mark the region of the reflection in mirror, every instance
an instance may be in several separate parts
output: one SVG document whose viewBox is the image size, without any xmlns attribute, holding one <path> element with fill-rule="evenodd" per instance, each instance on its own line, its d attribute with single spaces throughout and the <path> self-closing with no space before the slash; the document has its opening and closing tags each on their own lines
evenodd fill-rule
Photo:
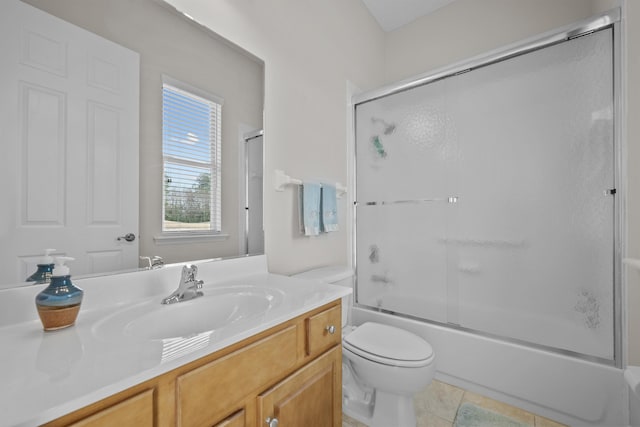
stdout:
<svg viewBox="0 0 640 427">
<path fill-rule="evenodd" d="M 36 264 L 46 248 L 57 248 L 53 255 L 68 255 L 77 259 L 70 265 L 74 276 L 100 273 L 147 266 L 139 257 L 162 257 L 165 263 L 263 253 L 262 210 L 262 124 L 264 81 L 264 62 L 189 19 L 161 0 L 4 0 L 0 5 L 0 51 L 3 56 L 0 90 L 6 95 L 0 102 L 0 125 L 8 144 L 0 174 L 5 202 L 0 210 L 3 223 L 0 232 L 0 288 L 14 286 L 36 271 Z M 192 126 L 193 120 L 186 118 L 169 133 L 163 112 L 163 81 L 184 83 L 196 96 L 206 92 L 221 102 L 220 114 L 208 115 L 203 125 Z M 214 132 L 218 137 L 215 160 L 204 169 L 202 155 L 187 160 L 162 154 L 168 135 L 186 153 L 202 152 L 201 145 Z M 171 223 L 178 227 L 166 227 L 168 200 L 190 210 L 196 202 L 204 216 L 178 216 L 172 211 Z M 183 199 L 167 196 L 167 163 L 184 165 L 168 179 L 174 184 L 191 175 L 172 195 L 181 194 Z M 202 190 L 218 190 L 220 195 L 201 199 Z"/>
<path fill-rule="evenodd" d="M 256 255 L 264 252 L 264 241 L 262 208 L 263 194 L 263 130 L 255 132 L 250 132 L 244 136 L 243 145 L 243 150 L 244 165 L 240 168 L 245 170 L 244 182 L 245 182 L 244 218 L 245 226 L 244 247 L 241 252 L 247 255 Z"/>
</svg>

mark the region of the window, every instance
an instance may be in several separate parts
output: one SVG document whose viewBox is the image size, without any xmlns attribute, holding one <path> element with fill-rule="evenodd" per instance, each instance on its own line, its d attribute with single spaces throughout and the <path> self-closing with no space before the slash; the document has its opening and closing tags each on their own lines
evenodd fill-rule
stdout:
<svg viewBox="0 0 640 427">
<path fill-rule="evenodd" d="M 162 232 L 167 233 L 191 233 L 212 234 L 221 232 L 221 200 L 220 181 L 221 159 L 221 111 L 223 100 L 165 76 L 163 80 L 163 219 Z"/>
</svg>

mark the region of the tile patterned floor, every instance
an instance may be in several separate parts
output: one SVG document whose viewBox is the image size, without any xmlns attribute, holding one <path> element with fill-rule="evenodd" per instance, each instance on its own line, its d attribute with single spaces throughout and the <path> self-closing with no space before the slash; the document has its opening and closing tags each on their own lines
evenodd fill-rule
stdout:
<svg viewBox="0 0 640 427">
<path fill-rule="evenodd" d="M 481 407 L 504 415 L 531 427 L 566 427 L 564 425 L 506 404 L 462 389 L 439 381 L 434 380 L 426 390 L 416 396 L 415 403 L 417 418 L 417 427 L 452 427 L 459 407 L 463 402 L 469 402 Z M 367 427 L 360 423 L 344 415 L 342 427 Z"/>
</svg>

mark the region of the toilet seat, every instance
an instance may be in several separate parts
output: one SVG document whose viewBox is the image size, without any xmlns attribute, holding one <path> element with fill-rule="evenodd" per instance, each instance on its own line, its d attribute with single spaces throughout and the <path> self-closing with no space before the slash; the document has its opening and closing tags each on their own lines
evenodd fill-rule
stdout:
<svg viewBox="0 0 640 427">
<path fill-rule="evenodd" d="M 392 326 L 371 322 L 366 322 L 347 335 L 343 336 L 343 349 L 369 360 L 386 365 L 399 367 L 416 368 L 429 365 L 433 359 L 433 350 L 430 344 L 415 334 Z"/>
</svg>

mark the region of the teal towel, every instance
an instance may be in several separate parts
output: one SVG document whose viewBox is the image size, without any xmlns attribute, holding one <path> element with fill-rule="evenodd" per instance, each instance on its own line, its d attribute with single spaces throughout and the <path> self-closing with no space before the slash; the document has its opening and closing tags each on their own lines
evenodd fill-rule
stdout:
<svg viewBox="0 0 640 427">
<path fill-rule="evenodd" d="M 321 184 L 314 182 L 304 182 L 300 187 L 299 191 L 301 211 L 300 217 L 301 219 L 301 228 L 304 235 L 309 236 L 315 236 L 319 234 L 321 230 Z"/>
<path fill-rule="evenodd" d="M 335 186 L 330 184 L 322 183 L 322 218 L 321 231 L 328 232 L 338 231 L 337 201 L 336 190 Z"/>
</svg>

